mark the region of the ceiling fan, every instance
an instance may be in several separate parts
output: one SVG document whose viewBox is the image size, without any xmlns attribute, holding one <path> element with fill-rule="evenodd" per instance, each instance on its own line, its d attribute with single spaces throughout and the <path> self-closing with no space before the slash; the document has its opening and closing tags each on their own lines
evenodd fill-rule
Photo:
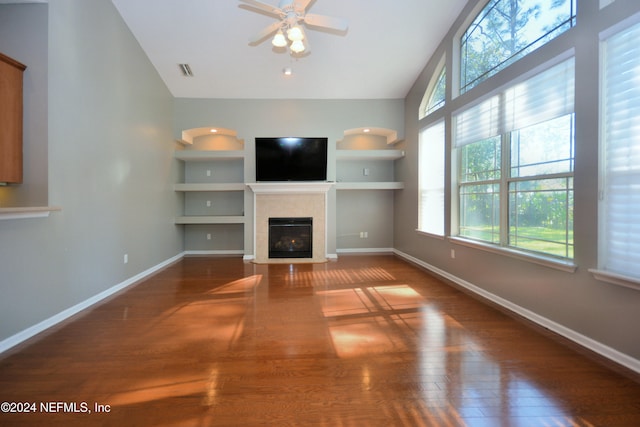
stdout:
<svg viewBox="0 0 640 427">
<path fill-rule="evenodd" d="M 309 5 L 316 0 L 280 0 L 277 7 L 258 0 L 241 0 L 250 7 L 274 17 L 279 20 L 257 33 L 249 39 L 250 45 L 257 45 L 273 34 L 272 44 L 277 48 L 288 49 L 292 56 L 302 56 L 310 53 L 310 46 L 302 24 L 308 27 L 340 33 L 345 33 L 349 27 L 346 19 L 310 13 L 306 11 Z"/>
</svg>

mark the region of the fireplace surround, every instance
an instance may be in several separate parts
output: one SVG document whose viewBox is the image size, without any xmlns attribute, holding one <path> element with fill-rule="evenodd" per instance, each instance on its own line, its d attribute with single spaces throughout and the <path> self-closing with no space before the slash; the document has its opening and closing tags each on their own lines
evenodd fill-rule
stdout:
<svg viewBox="0 0 640 427">
<path fill-rule="evenodd" d="M 257 263 L 288 263 L 327 262 L 327 218 L 327 193 L 333 184 L 328 182 L 287 182 L 265 183 L 248 183 L 254 194 L 254 254 L 253 261 Z M 311 256 L 303 258 L 294 257 L 274 258 L 269 258 L 269 218 L 312 218 L 311 235 Z"/>
</svg>

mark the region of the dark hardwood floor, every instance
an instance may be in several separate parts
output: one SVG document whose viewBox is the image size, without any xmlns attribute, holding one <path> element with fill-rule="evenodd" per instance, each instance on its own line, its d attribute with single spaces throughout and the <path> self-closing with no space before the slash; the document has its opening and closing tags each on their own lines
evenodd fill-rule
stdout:
<svg viewBox="0 0 640 427">
<path fill-rule="evenodd" d="M 0 413 L 0 425 L 159 426 L 313 425 L 322 426 L 640 426 L 640 385 L 635 378 L 612 369 L 557 339 L 478 301 L 393 256 L 342 256 L 338 261 L 324 264 L 256 265 L 237 258 L 186 258 L 100 305 L 0 356 L 0 402 L 15 402 L 11 409 L 33 409 L 32 413 Z"/>
</svg>

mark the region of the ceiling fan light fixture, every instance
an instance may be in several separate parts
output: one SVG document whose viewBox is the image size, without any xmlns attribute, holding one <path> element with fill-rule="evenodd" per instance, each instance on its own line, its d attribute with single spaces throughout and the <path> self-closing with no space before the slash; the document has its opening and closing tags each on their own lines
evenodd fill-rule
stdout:
<svg viewBox="0 0 640 427">
<path fill-rule="evenodd" d="M 305 50 L 305 46 L 302 40 L 296 40 L 291 44 L 290 49 L 295 53 L 300 53 L 304 51 Z"/>
<path fill-rule="evenodd" d="M 292 42 L 301 41 L 304 39 L 304 33 L 301 28 L 300 26 L 296 25 L 287 30 L 287 35 L 288 39 L 292 41 Z"/>
<path fill-rule="evenodd" d="M 278 31 L 275 35 L 272 41 L 273 46 L 278 47 L 283 47 L 287 46 L 287 41 L 283 34 L 282 30 L 278 30 Z"/>
</svg>

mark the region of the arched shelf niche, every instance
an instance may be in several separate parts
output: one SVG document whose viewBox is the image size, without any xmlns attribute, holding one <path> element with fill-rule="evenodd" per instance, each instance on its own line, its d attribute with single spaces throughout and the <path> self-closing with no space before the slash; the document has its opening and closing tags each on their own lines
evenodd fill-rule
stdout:
<svg viewBox="0 0 640 427">
<path fill-rule="evenodd" d="M 369 135 L 380 136 L 385 138 L 387 144 L 391 145 L 399 142 L 398 136 L 398 132 L 396 130 L 379 127 L 360 127 L 356 128 L 350 129 L 344 131 L 344 137 L 353 136 L 365 136 Z"/>
<path fill-rule="evenodd" d="M 193 146 L 196 141 L 205 139 L 210 140 L 219 137 L 224 137 L 220 139 L 237 140 L 237 130 L 214 126 L 210 126 L 208 127 L 201 127 L 188 129 L 181 131 L 181 138 L 178 142 L 186 146 Z"/>
</svg>

